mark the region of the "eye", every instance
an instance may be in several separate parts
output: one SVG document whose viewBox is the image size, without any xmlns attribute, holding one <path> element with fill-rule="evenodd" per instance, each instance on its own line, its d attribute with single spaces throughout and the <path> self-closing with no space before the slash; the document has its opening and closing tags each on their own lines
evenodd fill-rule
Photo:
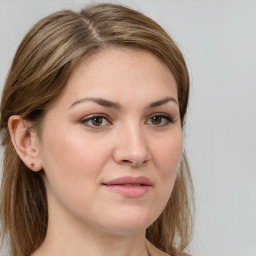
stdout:
<svg viewBox="0 0 256 256">
<path fill-rule="evenodd" d="M 104 127 L 108 125 L 110 125 L 110 123 L 107 118 L 108 117 L 106 117 L 102 115 L 95 115 L 87 117 L 82 120 L 81 121 L 82 124 L 90 128 L 96 129 L 99 128 Z"/>
<path fill-rule="evenodd" d="M 155 115 L 150 117 L 146 122 L 148 124 L 155 126 L 164 126 L 170 124 L 168 123 L 173 123 L 173 121 L 171 117 L 167 115 L 159 114 L 155 114 Z"/>
</svg>

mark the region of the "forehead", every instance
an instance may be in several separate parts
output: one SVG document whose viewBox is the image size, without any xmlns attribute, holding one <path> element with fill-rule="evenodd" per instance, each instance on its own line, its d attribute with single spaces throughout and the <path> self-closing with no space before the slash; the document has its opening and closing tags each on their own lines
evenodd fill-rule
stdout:
<svg viewBox="0 0 256 256">
<path fill-rule="evenodd" d="M 119 75 L 126 74 L 129 70 L 126 68 L 133 69 L 134 75 L 138 74 L 138 73 L 142 74 L 142 71 L 150 71 L 154 70 L 155 75 L 158 74 L 168 73 L 173 79 L 173 76 L 170 70 L 166 64 L 157 56 L 151 52 L 147 50 L 133 47 L 109 47 L 104 49 L 85 58 L 74 70 L 71 76 L 71 78 L 79 74 L 79 73 L 89 71 L 93 69 L 97 69 L 99 71 L 107 73 L 112 76 L 117 72 L 113 71 L 120 71 L 115 75 Z"/>
<path fill-rule="evenodd" d="M 156 96 L 162 97 L 169 93 L 173 96 L 177 96 L 177 87 L 175 79 L 168 67 L 155 55 L 148 51 L 134 48 L 123 47 L 121 48 L 109 48 L 101 51 L 85 59 L 75 68 L 70 77 L 62 96 L 68 96 L 69 99 L 85 96 L 90 97 L 103 97 L 119 99 L 126 98 L 126 96 L 133 95 L 134 99 L 139 98 L 151 97 Z"/>
</svg>

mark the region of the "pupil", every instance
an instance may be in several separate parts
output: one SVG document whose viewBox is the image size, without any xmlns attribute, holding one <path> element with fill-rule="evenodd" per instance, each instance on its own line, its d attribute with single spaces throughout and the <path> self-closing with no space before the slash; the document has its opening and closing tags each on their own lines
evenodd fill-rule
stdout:
<svg viewBox="0 0 256 256">
<path fill-rule="evenodd" d="M 160 116 L 156 116 L 152 118 L 153 120 L 151 121 L 155 124 L 160 124 L 161 122 L 161 117 Z"/>
<path fill-rule="evenodd" d="M 100 126 L 102 123 L 102 118 L 100 117 L 95 117 L 95 119 L 94 117 L 92 121 L 93 125 L 98 126 Z"/>
</svg>

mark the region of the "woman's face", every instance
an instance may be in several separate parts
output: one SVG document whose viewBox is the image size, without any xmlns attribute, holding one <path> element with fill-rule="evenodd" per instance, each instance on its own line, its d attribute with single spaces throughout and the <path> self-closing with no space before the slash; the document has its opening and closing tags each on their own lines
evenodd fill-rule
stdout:
<svg viewBox="0 0 256 256">
<path fill-rule="evenodd" d="M 44 178 L 46 186 L 48 199 L 50 220 L 73 223 L 78 223 L 84 227 L 111 233 L 122 234 L 128 234 L 142 232 L 158 217 L 163 210 L 171 193 L 175 181 L 177 166 L 179 162 L 182 148 L 182 133 L 177 95 L 177 87 L 174 77 L 165 64 L 152 54 L 144 50 L 125 48 L 104 50 L 78 66 L 71 76 L 65 89 L 56 102 L 46 114 L 43 124 L 39 148 L 40 157 L 45 173 Z"/>
</svg>

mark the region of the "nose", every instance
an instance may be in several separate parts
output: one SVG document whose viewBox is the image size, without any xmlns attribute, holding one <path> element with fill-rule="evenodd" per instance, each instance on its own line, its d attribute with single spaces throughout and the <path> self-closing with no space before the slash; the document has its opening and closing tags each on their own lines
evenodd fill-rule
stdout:
<svg viewBox="0 0 256 256">
<path fill-rule="evenodd" d="M 150 151 L 149 150 L 145 136 L 141 128 L 133 126 L 129 128 L 124 130 L 117 135 L 117 142 L 113 154 L 114 161 L 118 163 L 119 164 L 125 165 L 129 165 L 133 167 L 137 167 L 143 165 L 151 159 Z"/>
</svg>

